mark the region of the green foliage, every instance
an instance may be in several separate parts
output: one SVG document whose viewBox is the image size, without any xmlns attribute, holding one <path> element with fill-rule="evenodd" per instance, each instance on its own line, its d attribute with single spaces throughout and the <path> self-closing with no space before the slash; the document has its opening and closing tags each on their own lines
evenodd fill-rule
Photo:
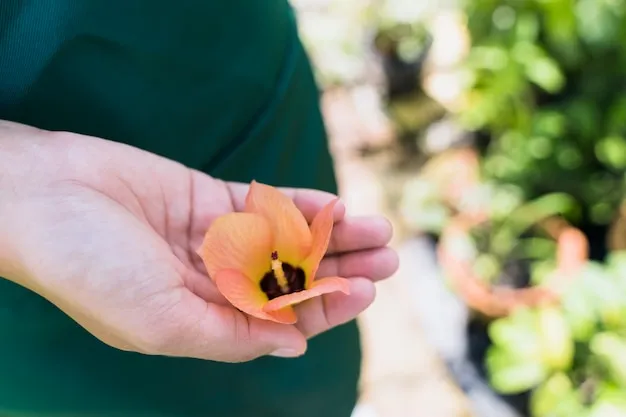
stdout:
<svg viewBox="0 0 626 417">
<path fill-rule="evenodd" d="M 527 199 L 551 192 L 566 192 L 576 199 L 593 222 L 600 224 L 609 224 L 624 195 L 626 162 L 626 101 L 623 90 L 626 73 L 626 0 L 464 0 L 472 46 L 466 64 L 468 76 L 467 105 L 459 115 L 467 127 L 487 133 L 491 140 L 484 154 L 483 169 L 487 178 L 521 187 Z"/>
<path fill-rule="evenodd" d="M 554 308 L 544 308 L 535 310 L 521 310 L 511 316 L 496 321 L 490 326 L 489 333 L 495 345 L 489 352 L 487 358 L 487 365 L 491 372 L 490 376 L 492 385 L 500 392 L 509 394 L 523 391 L 538 385 L 549 376 L 551 372 L 558 372 L 568 369 L 572 364 L 574 348 L 570 329 L 562 312 Z"/>
<path fill-rule="evenodd" d="M 604 264 L 589 262 L 578 275 L 570 277 L 572 283 L 563 294 L 562 303 L 556 306 L 520 309 L 508 317 L 496 320 L 490 325 L 489 332 L 493 345 L 488 353 L 487 364 L 492 384 L 498 391 L 509 394 L 532 390 L 531 407 L 533 417 L 590 417 L 626 414 L 626 402 L 623 394 L 626 389 L 626 252 L 614 252 Z"/>
<path fill-rule="evenodd" d="M 419 230 L 423 232 L 430 232 L 437 233 L 441 231 L 451 216 L 451 208 L 446 205 L 442 202 L 441 191 L 437 184 L 424 178 L 418 177 L 412 179 L 405 184 L 400 205 L 400 210 L 404 220 L 412 229 Z"/>
<path fill-rule="evenodd" d="M 548 194 L 529 202 L 513 198 L 516 194 L 513 187 L 497 187 L 491 184 L 490 210 L 488 214 L 489 221 L 478 225 L 471 230 L 464 237 L 467 252 L 472 254 L 474 272 L 486 282 L 496 284 L 505 275 L 507 266 L 519 261 L 528 262 L 533 273 L 533 283 L 538 284 L 542 283 L 545 277 L 554 270 L 556 243 L 540 226 L 541 222 L 553 217 L 561 215 L 575 216 L 575 203 L 568 195 L 556 193 Z M 459 253 L 461 249 L 452 249 Z"/>
<path fill-rule="evenodd" d="M 522 193 L 522 199 L 543 202 L 521 204 L 529 214 L 510 213 L 515 227 L 505 227 L 493 237 L 489 255 L 517 246 L 519 232 L 545 210 L 559 206 L 559 196 L 572 196 L 582 209 L 582 213 L 569 210 L 569 219 L 575 221 L 583 213 L 597 224 L 607 224 L 613 219 L 624 196 L 626 165 L 626 100 L 622 93 L 626 71 L 626 0 L 468 0 L 465 5 L 473 44 L 466 65 L 469 76 L 468 107 L 459 116 L 471 128 L 486 133 L 490 140 L 483 153 L 482 172 L 490 182 L 515 185 Z M 490 335 L 494 343 L 487 360 L 492 386 L 505 394 L 532 390 L 531 408 L 533 417 L 594 417 L 626 414 L 626 364 L 626 253 L 615 252 L 603 263 L 589 262 L 576 276 L 572 276 L 558 306 L 518 310 L 511 316 L 494 321 L 490 326 Z M 553 269 L 548 256 L 532 267 L 532 282 L 539 283 Z M 524 251 L 546 255 L 548 249 L 529 242 Z"/>
</svg>

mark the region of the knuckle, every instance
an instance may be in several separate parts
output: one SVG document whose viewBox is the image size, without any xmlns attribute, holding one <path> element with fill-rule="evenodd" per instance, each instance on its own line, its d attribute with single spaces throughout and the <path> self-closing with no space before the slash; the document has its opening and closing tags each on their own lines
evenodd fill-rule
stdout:
<svg viewBox="0 0 626 417">
<path fill-rule="evenodd" d="M 234 321 L 233 331 L 233 335 L 232 340 L 234 340 L 235 347 L 239 350 L 240 349 L 250 345 L 251 339 L 251 335 L 250 322 L 247 316 L 243 314 L 235 314 Z"/>
</svg>

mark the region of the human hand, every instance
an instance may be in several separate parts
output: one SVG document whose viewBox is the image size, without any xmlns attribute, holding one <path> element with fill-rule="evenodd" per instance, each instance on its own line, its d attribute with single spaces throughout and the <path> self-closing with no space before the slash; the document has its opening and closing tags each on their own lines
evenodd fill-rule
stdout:
<svg viewBox="0 0 626 417">
<path fill-rule="evenodd" d="M 150 354 L 199 358 L 231 362 L 246 361 L 263 355 L 298 356 L 306 351 L 306 339 L 352 319 L 373 301 L 375 294 L 373 282 L 390 276 L 397 268 L 397 255 L 385 246 L 391 237 L 390 224 L 382 218 L 346 218 L 344 205 L 337 203 L 334 213 L 335 225 L 328 254 L 320 266 L 318 276 L 339 275 L 351 279 L 350 296 L 335 292 L 297 305 L 297 325 L 280 324 L 251 317 L 232 307 L 218 292 L 196 252 L 209 226 L 217 217 L 243 208 L 248 185 L 224 182 L 155 155 L 131 147 L 100 139 L 62 132 L 46 132 L 12 123 L 0 122 L 0 166 L 6 167 L 0 175 L 0 274 L 36 292 L 56 305 L 99 339 L 116 348 Z M 312 190 L 284 189 L 309 221 L 334 195 Z"/>
</svg>

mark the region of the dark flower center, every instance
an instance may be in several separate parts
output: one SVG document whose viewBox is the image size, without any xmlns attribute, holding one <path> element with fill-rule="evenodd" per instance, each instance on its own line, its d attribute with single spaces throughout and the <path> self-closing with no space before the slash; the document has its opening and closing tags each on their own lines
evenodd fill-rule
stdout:
<svg viewBox="0 0 626 417">
<path fill-rule="evenodd" d="M 286 282 L 286 285 L 281 285 L 274 269 L 267 272 L 260 281 L 260 289 L 267 295 L 269 300 L 271 300 L 280 296 L 301 291 L 305 289 L 305 272 L 300 268 L 296 268 L 287 263 L 281 263 L 280 266 Z M 277 255 L 272 254 L 273 261 L 277 260 Z"/>
</svg>

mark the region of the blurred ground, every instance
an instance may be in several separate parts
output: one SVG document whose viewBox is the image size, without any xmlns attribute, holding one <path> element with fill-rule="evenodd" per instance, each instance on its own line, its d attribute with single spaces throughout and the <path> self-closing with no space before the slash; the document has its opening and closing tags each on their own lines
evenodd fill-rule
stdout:
<svg viewBox="0 0 626 417">
<path fill-rule="evenodd" d="M 417 279 L 423 279 L 429 265 L 421 262 L 415 247 L 399 238 L 404 234 L 395 223 L 397 237 L 393 244 L 400 251 L 402 268 L 392 279 L 379 285 L 377 302 L 361 317 L 361 324 L 365 359 L 362 385 L 363 395 L 362 402 L 355 412 L 354 417 L 460 417 L 469 415 L 466 399 L 450 378 L 439 356 L 426 340 L 415 304 L 423 297 L 415 297 Z M 383 179 L 373 165 L 356 156 L 355 147 L 364 141 L 384 141 L 389 130 L 384 127 L 383 116 L 378 114 L 374 96 L 362 93 L 358 96 L 365 113 L 359 113 L 352 104 L 353 95 L 346 91 L 334 91 L 326 94 L 323 101 L 340 187 L 340 193 L 352 215 L 362 215 L 383 213 L 393 218 L 383 191 Z M 365 106 L 362 100 L 369 98 L 374 101 Z M 376 125 L 375 120 L 383 124 Z"/>
<path fill-rule="evenodd" d="M 432 341 L 428 340 L 424 330 L 429 324 L 423 317 L 441 315 L 455 316 L 452 321 L 442 316 L 440 324 L 430 322 L 431 335 L 450 328 L 449 323 L 463 324 L 463 312 L 450 303 L 442 305 L 424 316 L 425 306 L 419 306 L 425 295 L 432 298 L 429 303 L 440 303 L 447 293 L 437 286 L 431 287 L 427 294 L 417 294 L 429 282 L 439 282 L 434 261 L 427 258 L 429 253 L 411 240 L 405 240 L 401 224 L 397 223 L 395 245 L 401 256 L 401 269 L 393 278 L 379 286 L 377 302 L 361 317 L 361 324 L 365 359 L 362 386 L 362 400 L 352 417 L 464 417 L 470 415 L 467 400 L 450 376 Z M 367 18 L 369 7 L 382 2 L 374 0 L 346 0 L 339 2 L 331 0 L 294 0 L 304 38 L 318 70 L 342 80 L 345 86 L 325 91 L 322 102 L 338 176 L 341 195 L 352 215 L 364 215 L 382 213 L 394 219 L 384 188 L 388 182 L 374 162 L 365 160 L 358 156 L 357 148 L 365 144 L 380 145 L 392 140 L 393 134 L 381 109 L 379 95 L 375 85 L 377 75 L 365 42 L 368 37 L 365 25 L 360 24 Z M 462 344 L 456 343 L 452 349 L 460 350 L 455 356 L 463 356 Z M 416 14 L 424 10 L 412 8 Z M 446 305 L 452 307 L 443 312 Z"/>
</svg>

